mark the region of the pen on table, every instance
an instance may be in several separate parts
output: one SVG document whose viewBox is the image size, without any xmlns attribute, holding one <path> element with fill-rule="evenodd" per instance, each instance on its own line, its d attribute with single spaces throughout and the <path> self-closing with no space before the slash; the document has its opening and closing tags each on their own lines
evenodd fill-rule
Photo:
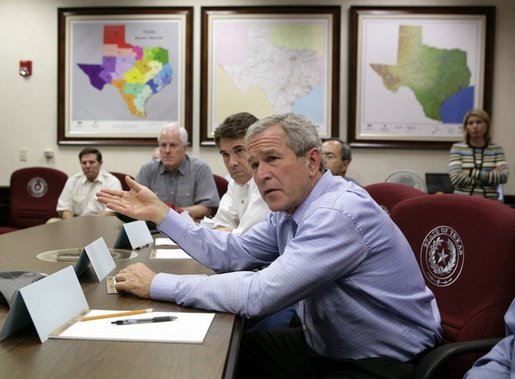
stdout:
<svg viewBox="0 0 515 379">
<path fill-rule="evenodd" d="M 129 319 L 113 321 L 112 320 L 111 324 L 120 325 L 130 325 L 142 323 L 151 323 L 164 322 L 173 321 L 178 318 L 174 316 L 161 316 L 159 317 L 148 318 L 142 319 Z"/>
<path fill-rule="evenodd" d="M 153 312 L 153 311 L 152 307 L 148 309 L 142 309 L 130 311 L 116 312 L 107 314 L 92 316 L 83 317 L 80 321 L 88 321 L 101 319 L 119 317 L 134 315 Z"/>
</svg>

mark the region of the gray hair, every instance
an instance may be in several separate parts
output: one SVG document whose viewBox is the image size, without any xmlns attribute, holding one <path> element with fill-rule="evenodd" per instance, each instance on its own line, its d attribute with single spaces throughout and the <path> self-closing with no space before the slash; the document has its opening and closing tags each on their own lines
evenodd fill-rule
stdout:
<svg viewBox="0 0 515 379">
<path fill-rule="evenodd" d="M 188 134 L 187 130 L 183 127 L 180 126 L 176 123 L 172 123 L 165 125 L 161 130 L 158 138 L 157 139 L 158 143 L 159 143 L 161 135 L 166 132 L 179 132 L 179 136 L 181 144 L 186 145 L 188 144 Z"/>
<path fill-rule="evenodd" d="M 310 120 L 302 116 L 292 113 L 287 113 L 267 117 L 262 119 L 251 125 L 247 131 L 245 138 L 246 143 L 257 135 L 269 128 L 277 125 L 281 126 L 285 134 L 285 141 L 287 146 L 299 157 L 304 157 L 309 150 L 316 148 L 320 153 L 322 150 L 322 142 L 318 134 L 315 124 Z M 320 171 L 324 171 L 323 163 L 320 159 Z"/>
</svg>

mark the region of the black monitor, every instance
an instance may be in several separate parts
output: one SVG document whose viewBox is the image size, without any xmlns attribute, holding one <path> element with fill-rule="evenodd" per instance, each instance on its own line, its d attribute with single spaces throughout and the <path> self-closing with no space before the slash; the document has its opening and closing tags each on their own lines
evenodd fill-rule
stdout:
<svg viewBox="0 0 515 379">
<path fill-rule="evenodd" d="M 432 194 L 440 192 L 445 193 L 453 193 L 454 189 L 451 183 L 448 173 L 426 173 L 425 175 L 427 190 L 428 194 Z"/>
</svg>

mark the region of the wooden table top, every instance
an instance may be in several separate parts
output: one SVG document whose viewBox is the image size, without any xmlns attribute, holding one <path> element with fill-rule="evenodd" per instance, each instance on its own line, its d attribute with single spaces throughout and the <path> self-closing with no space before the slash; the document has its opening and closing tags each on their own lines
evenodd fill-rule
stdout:
<svg viewBox="0 0 515 379">
<path fill-rule="evenodd" d="M 228 378 L 233 377 L 241 332 L 241 320 L 232 314 L 217 313 L 203 344 L 65 340 L 50 339 L 41 344 L 34 328 L 29 326 L 0 342 L 0 377 L 61 377 L 131 378 L 136 377 L 161 378 Z M 72 262 L 51 262 L 38 259 L 37 255 L 43 252 L 62 249 L 80 249 L 102 236 L 108 247 L 112 247 L 119 233 L 122 222 L 114 217 L 99 217 L 89 216 L 40 226 L 0 235 L 0 271 L 35 271 L 51 274 L 76 263 Z M 99 283 L 91 267 L 78 278 L 91 309 L 127 310 L 153 307 L 155 311 L 200 312 L 199 310 L 182 307 L 175 304 L 141 299 L 131 295 L 107 295 L 105 280 Z M 177 274 L 214 274 L 194 260 L 148 260 L 152 246 L 137 250 L 138 256 L 132 259 L 115 261 L 117 266 L 113 273 L 132 263 L 143 262 L 156 272 L 165 272 Z M 0 302 L 0 326 L 4 321 L 9 310 L 6 304 Z"/>
</svg>

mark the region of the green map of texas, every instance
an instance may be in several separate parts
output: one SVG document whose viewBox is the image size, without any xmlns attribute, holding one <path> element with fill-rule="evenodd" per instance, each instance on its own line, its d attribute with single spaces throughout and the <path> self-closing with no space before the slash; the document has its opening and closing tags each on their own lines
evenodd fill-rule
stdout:
<svg viewBox="0 0 515 379">
<path fill-rule="evenodd" d="M 78 64 L 79 68 L 89 77 L 91 86 L 101 91 L 107 83 L 116 87 L 124 100 L 127 104 L 131 113 L 142 118 L 146 118 L 145 105 L 150 97 L 160 92 L 164 87 L 172 82 L 173 72 L 168 60 L 168 50 L 160 47 L 144 47 L 128 44 L 125 40 L 125 25 L 105 25 L 104 30 L 103 53 L 102 64 Z"/>
<path fill-rule="evenodd" d="M 399 29 L 399 44 L 396 65 L 386 65 L 374 63 L 370 64 L 373 70 L 381 77 L 386 88 L 394 93 L 402 86 L 410 88 L 414 93 L 416 98 L 421 105 L 426 116 L 435 120 L 441 120 L 440 108 L 444 101 L 470 85 L 471 72 L 467 65 L 467 52 L 459 49 L 444 49 L 431 47 L 422 43 L 422 27 L 401 25 Z"/>
</svg>

